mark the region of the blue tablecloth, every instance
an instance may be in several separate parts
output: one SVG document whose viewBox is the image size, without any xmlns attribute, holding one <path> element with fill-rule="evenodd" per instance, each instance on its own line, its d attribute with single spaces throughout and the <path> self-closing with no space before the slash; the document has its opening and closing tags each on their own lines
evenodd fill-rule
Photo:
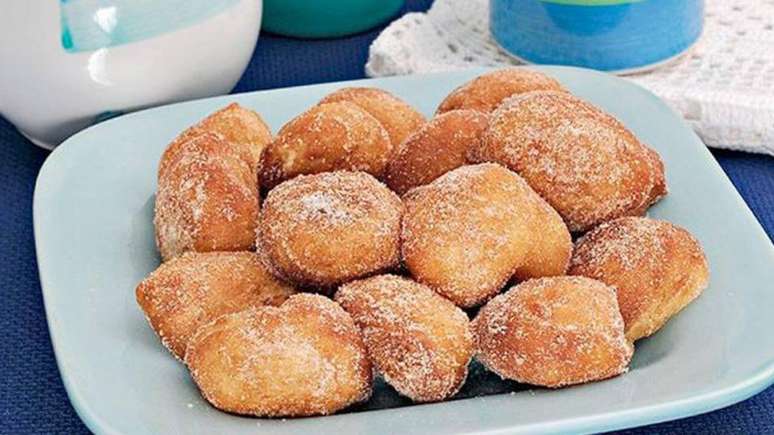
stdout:
<svg viewBox="0 0 774 435">
<path fill-rule="evenodd" d="M 58 373 L 47 329 L 37 271 L 32 231 L 32 199 L 35 180 L 39 169 L 48 153 L 27 142 L 5 119 L 0 118 L 0 253 L 0 398 L 0 434 L 53 433 L 77 434 L 88 432 L 70 405 Z M 320 41 L 307 41 L 262 35 L 251 63 L 235 90 L 239 92 L 322 82 L 362 78 L 369 44 L 378 35 L 378 30 L 343 39 Z M 627 433 L 774 433 L 774 386 L 755 397 L 737 405 L 709 414 L 634 430 Z M 766 230 L 771 238 L 774 234 L 774 158 L 740 153 L 715 151 L 713 153 Z M 431 0 L 409 0 L 402 13 L 413 10 L 423 10 L 430 6 Z"/>
</svg>

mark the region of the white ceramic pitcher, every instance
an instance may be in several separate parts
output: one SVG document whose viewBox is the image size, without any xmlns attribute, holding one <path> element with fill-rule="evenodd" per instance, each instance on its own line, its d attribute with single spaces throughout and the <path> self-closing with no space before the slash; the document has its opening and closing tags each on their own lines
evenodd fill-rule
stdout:
<svg viewBox="0 0 774 435">
<path fill-rule="evenodd" d="M 252 55 L 260 28 L 262 0 L 6 0 L 0 9 L 0 112 L 36 145 L 51 149 L 77 131 L 105 118 L 130 110 L 159 104 L 228 93 L 237 83 Z"/>
</svg>

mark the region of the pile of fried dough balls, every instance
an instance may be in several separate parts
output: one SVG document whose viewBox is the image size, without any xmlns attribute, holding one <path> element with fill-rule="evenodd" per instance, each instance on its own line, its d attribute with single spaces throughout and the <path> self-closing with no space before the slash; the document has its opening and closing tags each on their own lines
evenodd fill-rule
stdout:
<svg viewBox="0 0 774 435">
<path fill-rule="evenodd" d="M 626 372 L 636 340 L 651 335 L 701 293 L 708 283 L 708 265 L 699 243 L 687 231 L 667 222 L 643 217 L 647 208 L 667 193 L 662 159 L 612 116 L 574 96 L 551 77 L 527 69 L 509 68 L 482 75 L 452 91 L 429 120 L 395 95 L 376 88 L 347 88 L 336 91 L 286 124 L 274 136 L 257 113 L 232 103 L 180 134 L 165 150 L 159 165 L 154 225 L 163 263 L 135 289 L 137 301 L 164 345 L 186 365 L 202 394 L 214 407 L 234 413 L 266 417 L 292 417 L 329 414 L 369 399 L 375 374 L 414 402 L 434 402 L 452 398 L 465 381 L 472 357 L 504 379 L 552 388 L 604 379 Z"/>
</svg>

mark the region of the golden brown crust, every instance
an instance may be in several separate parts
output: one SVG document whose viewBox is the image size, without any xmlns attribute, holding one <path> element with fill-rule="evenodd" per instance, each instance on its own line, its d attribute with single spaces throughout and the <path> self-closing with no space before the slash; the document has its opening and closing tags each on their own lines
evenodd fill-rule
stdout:
<svg viewBox="0 0 774 435">
<path fill-rule="evenodd" d="M 258 243 L 275 270 L 288 280 L 302 286 L 328 288 L 350 280 L 393 268 L 399 262 L 399 242 L 400 224 L 403 208 L 400 198 L 372 176 L 362 172 L 338 171 L 298 177 L 281 184 L 269 192 L 263 207 L 259 224 Z"/>
<path fill-rule="evenodd" d="M 627 338 L 632 341 L 651 335 L 663 326 L 667 321 L 700 295 L 708 283 L 709 275 L 708 264 L 698 241 L 685 230 L 668 222 L 653 219 L 628 217 L 615 220 L 601 225 L 588 233 L 576 243 L 569 273 L 598 279 L 618 289 L 618 300 L 626 327 Z"/>
<path fill-rule="evenodd" d="M 442 101 L 437 110 L 437 114 L 460 109 L 469 109 L 487 113 L 496 109 L 504 100 L 512 95 L 539 90 L 565 91 L 558 81 L 544 74 L 521 67 L 512 67 L 497 70 L 480 76 L 464 84 L 453 91 Z"/>
<path fill-rule="evenodd" d="M 272 276 L 262 265 L 254 252 L 223 252 L 201 253 L 189 252 L 162 264 L 139 284 L 136 290 L 136 299 L 152 327 L 166 347 L 177 357 L 182 359 L 188 342 L 198 328 L 222 315 L 240 311 L 250 307 L 269 305 L 278 305 L 294 293 L 293 288 Z"/>
<path fill-rule="evenodd" d="M 271 130 L 259 114 L 236 103 L 232 103 L 227 106 L 211 114 L 197 124 L 189 128 L 179 135 L 166 149 L 160 161 L 159 168 L 159 176 L 168 169 L 169 163 L 176 160 L 176 154 L 185 148 L 185 143 L 193 137 L 206 132 L 218 135 L 232 147 L 229 154 L 237 155 L 249 165 L 253 172 L 256 172 L 262 150 L 272 139 Z"/>
<path fill-rule="evenodd" d="M 554 388 L 604 379 L 624 373 L 633 353 L 633 345 L 624 337 L 623 320 L 619 312 L 614 289 L 601 282 L 587 278 L 565 276 L 529 280 L 496 297 L 481 309 L 472 324 L 479 360 L 487 367 L 503 377 L 521 382 Z"/>
<path fill-rule="evenodd" d="M 477 162 L 488 161 L 498 162 L 517 172 L 560 213 L 571 231 L 584 231 L 602 222 L 624 216 L 641 214 L 666 192 L 662 165 L 654 152 L 642 144 L 623 124 L 594 106 L 564 92 L 540 91 L 510 97 L 492 114 L 489 127 L 478 147 L 470 153 L 470 159 Z"/>
<path fill-rule="evenodd" d="M 260 184 L 263 189 L 271 189 L 278 184 L 301 174 L 313 174 L 330 171 L 341 170 L 364 171 L 378 178 L 382 178 L 393 149 L 388 133 L 379 121 L 357 105 L 346 101 L 316 105 L 284 125 L 273 142 L 268 145 L 262 154 L 260 168 Z"/>
<path fill-rule="evenodd" d="M 380 122 L 386 130 L 395 149 L 404 141 L 406 137 L 419 128 L 425 121 L 424 116 L 407 103 L 388 92 L 377 88 L 363 87 L 346 87 L 333 92 L 321 100 L 320 104 L 343 101 L 354 103 L 367 112 Z"/>
<path fill-rule="evenodd" d="M 649 196 L 649 200 L 644 205 L 644 209 L 641 214 L 644 214 L 648 207 L 656 202 L 668 194 L 668 189 L 665 176 L 665 170 L 663 162 L 658 152 L 647 146 L 643 145 L 646 149 L 651 163 L 651 169 L 654 174 L 655 178 L 653 185 L 653 188 Z"/>
<path fill-rule="evenodd" d="M 190 342 L 185 360 L 193 378 L 205 399 L 217 408 L 229 412 L 265 417 L 294 417 L 331 414 L 348 406 L 369 399 L 372 388 L 372 369 L 359 331 L 348 314 L 336 303 L 322 296 L 310 294 L 298 294 L 291 297 L 279 307 L 259 307 L 221 317 L 201 328 Z"/>
<path fill-rule="evenodd" d="M 167 155 L 159 175 L 155 206 L 154 222 L 157 246 L 164 261 L 188 251 L 204 252 L 217 251 L 241 251 L 253 249 L 259 202 L 258 190 L 254 178 L 254 173 L 249 164 L 233 152 L 233 145 L 217 134 L 206 132 L 190 136 L 186 141 L 176 144 L 175 152 Z"/>
<path fill-rule="evenodd" d="M 529 236 L 530 247 L 524 260 L 514 273 L 513 278 L 520 280 L 552 276 L 564 275 L 568 267 L 573 248 L 572 237 L 565 223 L 557 212 L 531 188 L 524 195 L 520 205 L 526 210 L 527 227 Z"/>
<path fill-rule="evenodd" d="M 415 279 L 431 288 L 461 307 L 474 307 L 496 294 L 524 261 L 532 248 L 529 221 L 530 207 L 522 207 L 534 193 L 518 175 L 496 164 L 481 164 L 460 167 L 440 177 L 431 183 L 411 190 L 403 197 L 406 208 L 402 228 L 402 257 L 407 268 Z"/>
<path fill-rule="evenodd" d="M 427 287 L 408 279 L 392 275 L 381 275 L 362 280 L 351 282 L 340 287 L 334 299 L 351 315 L 360 329 L 371 360 L 378 371 L 382 373 L 386 381 L 402 394 L 417 402 L 443 401 L 455 394 L 466 380 L 468 364 L 473 354 L 473 344 L 467 315 L 448 300 L 440 296 Z"/>
<path fill-rule="evenodd" d="M 412 188 L 429 183 L 446 172 L 466 164 L 468 151 L 480 138 L 488 124 L 487 115 L 473 110 L 454 110 L 436 116 L 408 137 L 402 144 L 395 157 L 388 165 L 386 183 L 391 189 L 402 195 Z"/>
</svg>

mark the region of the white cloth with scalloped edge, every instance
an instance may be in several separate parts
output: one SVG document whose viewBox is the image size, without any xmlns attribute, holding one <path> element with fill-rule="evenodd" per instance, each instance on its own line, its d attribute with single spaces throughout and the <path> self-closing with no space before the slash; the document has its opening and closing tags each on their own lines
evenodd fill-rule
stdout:
<svg viewBox="0 0 774 435">
<path fill-rule="evenodd" d="M 666 65 L 651 71 L 625 76 L 630 80 L 652 91 L 685 117 L 708 146 L 774 155 L 774 0 L 707 0 L 705 29 L 701 38 L 687 54 Z M 436 0 L 428 13 L 409 13 L 389 25 L 371 45 L 365 72 L 371 77 L 452 70 L 476 65 L 499 66 L 519 63 L 498 48 L 488 33 L 488 0 Z"/>
</svg>

